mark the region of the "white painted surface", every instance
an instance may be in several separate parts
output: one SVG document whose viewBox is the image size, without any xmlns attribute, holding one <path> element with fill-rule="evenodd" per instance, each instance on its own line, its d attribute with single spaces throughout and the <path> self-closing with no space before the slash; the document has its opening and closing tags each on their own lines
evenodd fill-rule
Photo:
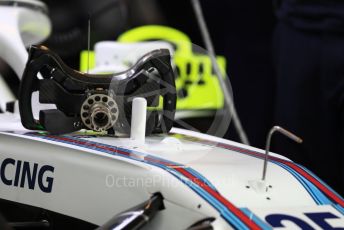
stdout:
<svg viewBox="0 0 344 230">
<path fill-rule="evenodd" d="M 37 137 L 25 136 L 12 133 L 0 133 L 0 160 L 8 157 L 43 164 L 49 164 L 55 166 L 54 177 L 54 188 L 52 193 L 46 194 L 38 190 L 33 190 L 0 184 L 0 197 L 14 201 L 41 207 L 91 222 L 97 224 L 102 224 L 118 213 L 148 199 L 150 195 L 158 191 L 162 193 L 165 200 L 171 208 L 159 213 L 159 219 L 155 220 L 152 229 L 178 229 L 182 229 L 203 217 L 213 216 L 217 218 L 215 223 L 216 229 L 228 229 L 226 222 L 212 206 L 189 187 L 176 178 L 170 173 L 158 167 L 141 162 L 73 145 L 46 140 Z M 110 145 L 114 148 L 122 147 L 135 152 L 141 152 L 143 160 L 147 154 L 182 164 L 195 170 L 208 179 L 223 196 L 239 208 L 247 208 L 258 214 L 263 210 L 266 215 L 278 212 L 287 208 L 303 211 L 302 207 L 308 207 L 314 210 L 318 207 L 304 188 L 289 172 L 277 165 L 270 164 L 266 183 L 273 186 L 265 192 L 246 187 L 253 180 L 259 180 L 262 168 L 263 160 L 230 150 L 162 135 L 146 137 L 146 145 L 138 146 L 127 138 L 99 137 L 92 137 L 84 139 Z M 183 133 L 192 136 L 201 136 L 196 133 L 179 129 L 172 129 L 176 133 Z M 216 138 L 229 144 L 246 148 L 254 149 L 240 144 Z M 171 216 L 179 216 L 183 217 L 179 226 Z M 124 181 L 133 181 L 134 186 L 114 183 Z M 106 182 L 108 178 L 112 179 L 112 186 L 107 186 Z M 201 134 L 202 139 L 209 136 Z"/>
<path fill-rule="evenodd" d="M 132 105 L 132 109 L 131 126 L 130 139 L 135 142 L 140 144 L 144 144 L 145 140 L 146 124 L 147 106 L 147 102 L 145 98 L 138 97 L 133 99 Z"/>
</svg>

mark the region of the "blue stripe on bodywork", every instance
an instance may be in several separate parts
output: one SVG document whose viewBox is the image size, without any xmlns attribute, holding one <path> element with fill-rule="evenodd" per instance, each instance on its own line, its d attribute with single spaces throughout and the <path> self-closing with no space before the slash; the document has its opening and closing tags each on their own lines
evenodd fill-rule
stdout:
<svg viewBox="0 0 344 230">
<path fill-rule="evenodd" d="M 247 208 L 241 208 L 242 211 L 248 216 L 264 230 L 272 230 L 272 227 L 266 223 L 264 222 L 251 211 Z"/>
<path fill-rule="evenodd" d="M 232 226 L 237 229 L 249 229 L 236 215 L 229 211 L 227 207 L 213 197 L 208 193 L 198 186 L 197 184 L 190 182 L 190 180 L 180 173 L 172 168 L 155 162 L 149 162 L 143 159 L 135 158 L 117 153 L 113 151 L 100 148 L 95 147 L 97 146 L 88 146 L 80 144 L 74 142 L 70 142 L 59 139 L 52 137 L 42 135 L 32 134 L 27 134 L 27 135 L 57 142 L 59 142 L 84 148 L 94 150 L 112 155 L 121 157 L 149 164 L 161 168 L 170 173 L 178 179 L 188 186 L 210 204 L 219 211 L 220 215 Z M 170 161 L 151 155 L 138 152 L 134 150 L 130 150 L 119 147 L 112 146 L 110 145 L 72 137 L 70 136 L 61 136 L 61 137 L 70 139 L 72 140 L 93 143 L 96 145 L 111 148 L 117 149 L 124 152 L 131 153 L 142 156 L 148 156 L 153 159 L 175 165 L 179 166 L 183 166 L 183 165 Z M 212 188 L 215 188 L 206 178 L 196 171 L 186 166 L 184 169 L 195 176 L 200 179 L 205 183 Z"/>
</svg>

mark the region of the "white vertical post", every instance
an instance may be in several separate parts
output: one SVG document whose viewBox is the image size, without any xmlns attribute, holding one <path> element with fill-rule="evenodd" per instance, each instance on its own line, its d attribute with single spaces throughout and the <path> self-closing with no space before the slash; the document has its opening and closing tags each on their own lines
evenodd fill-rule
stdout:
<svg viewBox="0 0 344 230">
<path fill-rule="evenodd" d="M 131 132 L 130 136 L 131 140 L 132 140 L 143 145 L 145 141 L 146 121 L 147 107 L 147 103 L 146 99 L 141 97 L 133 98 L 132 109 L 131 128 Z"/>
</svg>

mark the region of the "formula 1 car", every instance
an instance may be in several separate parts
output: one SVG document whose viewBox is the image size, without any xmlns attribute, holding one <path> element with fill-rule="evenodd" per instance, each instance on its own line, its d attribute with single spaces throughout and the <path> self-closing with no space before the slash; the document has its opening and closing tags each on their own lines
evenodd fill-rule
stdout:
<svg viewBox="0 0 344 230">
<path fill-rule="evenodd" d="M 32 46 L 23 76 L 19 101 L 20 115 L 6 113 L 0 115 L 0 212 L 7 221 L 7 227 L 17 229 L 215 229 L 344 229 L 344 199 L 308 170 L 280 155 L 269 152 L 269 142 L 274 131 L 279 131 L 297 140 L 298 138 L 276 126 L 270 133 L 266 151 L 220 138 L 184 129 L 172 127 L 176 105 L 175 100 L 174 71 L 170 62 L 169 52 L 163 49 L 152 51 L 145 55 L 134 65 L 122 73 L 103 75 L 91 75 L 70 69 L 59 57 L 44 46 Z M 36 117 L 33 99 L 36 92 L 41 103 L 54 104 L 53 108 L 42 107 Z"/>
<path fill-rule="evenodd" d="M 147 54 L 128 70 L 114 75 L 92 75 L 78 72 L 67 67 L 58 56 L 43 46 L 30 48 L 29 59 L 24 72 L 19 101 L 20 111 L 23 126 L 28 129 L 41 131 L 18 130 L 14 132 L 3 130 L 0 134 L 0 194 L 1 202 L 0 209 L 13 227 L 67 228 L 102 229 L 262 229 L 280 228 L 324 229 L 344 227 L 344 200 L 307 169 L 277 154 L 265 155 L 264 151 L 223 139 L 182 129 L 172 128 L 176 96 L 168 50 L 156 50 Z M 31 99 L 33 91 L 39 91 L 39 102 L 56 104 L 56 109 L 42 110 L 37 121 L 32 114 Z M 156 106 L 156 97 L 163 97 L 162 112 L 146 108 Z M 261 179 L 262 165 L 269 162 L 268 169 Z"/>
</svg>

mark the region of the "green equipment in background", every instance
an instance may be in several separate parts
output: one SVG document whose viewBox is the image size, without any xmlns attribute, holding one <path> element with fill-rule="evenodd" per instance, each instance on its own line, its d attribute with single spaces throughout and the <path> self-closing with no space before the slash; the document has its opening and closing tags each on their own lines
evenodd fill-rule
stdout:
<svg viewBox="0 0 344 230">
<path fill-rule="evenodd" d="M 210 57 L 205 53 L 197 53 L 193 51 L 193 45 L 189 37 L 181 31 L 169 27 L 158 25 L 148 25 L 135 28 L 128 31 L 119 36 L 117 41 L 125 43 L 155 40 L 161 40 L 169 42 L 175 46 L 174 61 L 177 71 L 176 86 L 178 95 L 177 104 L 177 110 L 218 110 L 224 108 L 224 97 L 217 78 L 214 74 Z M 81 71 L 86 72 L 88 67 L 91 69 L 95 67 L 95 57 L 94 52 L 82 51 L 81 55 L 80 68 Z M 223 75 L 226 76 L 226 59 L 222 56 L 217 56 L 216 58 Z"/>
</svg>

